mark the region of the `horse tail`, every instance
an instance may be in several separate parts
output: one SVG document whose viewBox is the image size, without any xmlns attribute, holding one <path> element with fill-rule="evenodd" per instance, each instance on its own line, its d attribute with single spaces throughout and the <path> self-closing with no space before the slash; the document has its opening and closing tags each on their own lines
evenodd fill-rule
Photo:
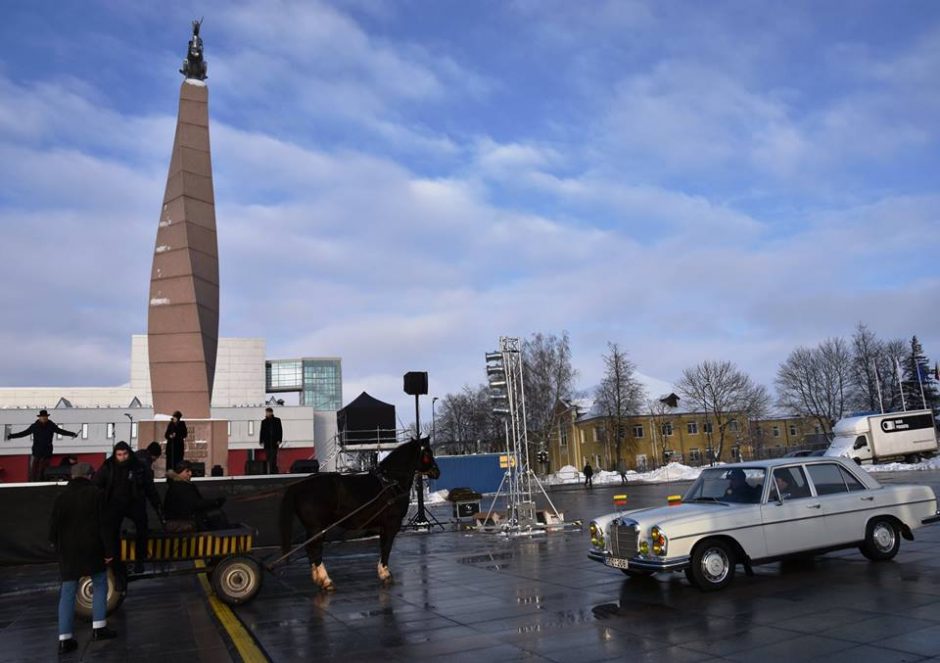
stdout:
<svg viewBox="0 0 940 663">
<path fill-rule="evenodd" d="M 287 554 L 291 546 L 293 521 L 295 510 L 296 490 L 297 486 L 295 485 L 287 488 L 281 502 L 280 509 L 279 519 L 281 539 L 282 554 Z"/>
</svg>

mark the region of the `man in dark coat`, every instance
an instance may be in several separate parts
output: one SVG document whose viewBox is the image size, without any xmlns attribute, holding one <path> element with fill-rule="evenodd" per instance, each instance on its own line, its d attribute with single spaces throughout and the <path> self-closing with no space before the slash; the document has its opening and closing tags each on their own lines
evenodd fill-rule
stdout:
<svg viewBox="0 0 940 663">
<path fill-rule="evenodd" d="M 588 461 L 583 468 L 583 473 L 585 477 L 585 486 L 592 488 L 593 486 L 593 477 L 594 471 L 592 467 Z"/>
<path fill-rule="evenodd" d="M 133 454 L 129 445 L 121 440 L 114 447 L 113 453 L 100 467 L 94 478 L 94 483 L 103 491 L 107 513 L 112 529 L 112 535 L 116 543 L 120 538 L 120 530 L 124 517 L 133 520 L 135 530 L 135 560 L 134 571 L 138 573 L 143 572 L 144 568 L 143 562 L 147 555 L 147 544 L 148 524 L 146 500 L 150 501 L 158 515 L 162 518 L 162 511 L 159 495 L 154 487 L 152 471 Z"/>
<path fill-rule="evenodd" d="M 75 438 L 78 434 L 62 429 L 50 420 L 48 412 L 43 408 L 38 415 L 38 420 L 22 432 L 9 434 L 9 439 L 21 438 L 30 435 L 34 436 L 31 452 L 30 472 L 29 481 L 34 482 L 42 481 L 45 469 L 49 466 L 53 453 L 53 435 L 58 434 Z"/>
<path fill-rule="evenodd" d="M 73 637 L 73 627 L 75 603 L 79 580 L 84 576 L 91 576 L 93 585 L 93 639 L 98 640 L 114 638 L 117 634 L 107 627 L 107 564 L 111 562 L 115 554 L 114 542 L 106 520 L 102 493 L 88 478 L 86 473 L 90 466 L 79 464 L 73 466 L 72 479 L 54 502 L 50 524 L 49 540 L 55 547 L 59 560 L 62 583 L 58 611 L 59 637 L 59 653 L 63 654 L 75 650 L 79 644 Z"/>
<path fill-rule="evenodd" d="M 265 417 L 260 426 L 260 438 L 259 442 L 265 451 L 267 466 L 267 470 L 269 474 L 278 474 L 277 458 L 278 450 L 283 438 L 282 424 L 280 418 L 276 417 L 271 407 L 267 407 L 265 411 Z"/>
<path fill-rule="evenodd" d="M 201 530 L 217 528 L 226 524 L 225 515 L 217 511 L 225 503 L 225 498 L 207 499 L 203 498 L 197 486 L 192 483 L 192 464 L 184 460 L 177 466 L 176 471 L 167 473 L 167 489 L 164 508 L 168 529 L 179 531 Z"/>
<path fill-rule="evenodd" d="M 175 410 L 165 432 L 166 448 L 165 460 L 167 470 L 175 468 L 177 464 L 184 459 L 185 445 L 185 440 L 189 434 L 185 423 L 182 419 L 182 413 Z"/>
</svg>

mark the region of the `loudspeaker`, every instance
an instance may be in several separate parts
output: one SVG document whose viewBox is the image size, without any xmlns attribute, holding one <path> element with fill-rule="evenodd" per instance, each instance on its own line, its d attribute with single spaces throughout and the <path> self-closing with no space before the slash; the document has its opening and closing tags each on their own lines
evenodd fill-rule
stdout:
<svg viewBox="0 0 940 663">
<path fill-rule="evenodd" d="M 211 470 L 211 477 L 219 477 L 224 476 L 224 471 L 221 465 L 214 465 Z"/>
<path fill-rule="evenodd" d="M 192 468 L 192 477 L 206 477 L 205 462 L 191 462 Z"/>
<path fill-rule="evenodd" d="M 267 474 L 267 463 L 262 460 L 247 460 L 245 464 L 245 475 L 262 475 Z"/>
<path fill-rule="evenodd" d="M 302 460 L 295 460 L 290 467 L 290 473 L 295 474 L 310 474 L 319 472 L 319 461 L 314 459 L 315 460 L 300 459 Z"/>
<path fill-rule="evenodd" d="M 428 392 L 428 372 L 409 372 L 404 375 L 404 392 L 409 395 L 426 395 Z"/>
</svg>

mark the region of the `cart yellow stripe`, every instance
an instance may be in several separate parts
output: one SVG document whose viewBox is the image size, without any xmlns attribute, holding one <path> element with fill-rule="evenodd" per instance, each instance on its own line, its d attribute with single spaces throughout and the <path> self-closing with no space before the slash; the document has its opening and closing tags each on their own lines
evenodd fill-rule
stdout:
<svg viewBox="0 0 940 663">
<path fill-rule="evenodd" d="M 270 660 L 257 644 L 242 623 L 229 607 L 217 598 L 212 591 L 205 573 L 199 573 L 198 578 L 200 583 L 207 596 L 210 606 L 215 616 L 223 627 L 231 640 L 244 663 L 270 663 Z M 200 560 L 194 562 L 197 568 L 205 568 L 205 563 Z"/>
</svg>

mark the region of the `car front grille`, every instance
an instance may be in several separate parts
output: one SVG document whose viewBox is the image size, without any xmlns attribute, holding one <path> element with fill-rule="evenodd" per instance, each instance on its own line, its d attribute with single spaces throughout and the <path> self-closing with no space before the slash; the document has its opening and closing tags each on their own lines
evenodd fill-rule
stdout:
<svg viewBox="0 0 940 663">
<path fill-rule="evenodd" d="M 634 524 L 627 525 L 613 525 L 611 528 L 611 552 L 615 557 L 629 559 L 636 555 L 638 546 L 639 532 L 638 527 Z"/>
</svg>

